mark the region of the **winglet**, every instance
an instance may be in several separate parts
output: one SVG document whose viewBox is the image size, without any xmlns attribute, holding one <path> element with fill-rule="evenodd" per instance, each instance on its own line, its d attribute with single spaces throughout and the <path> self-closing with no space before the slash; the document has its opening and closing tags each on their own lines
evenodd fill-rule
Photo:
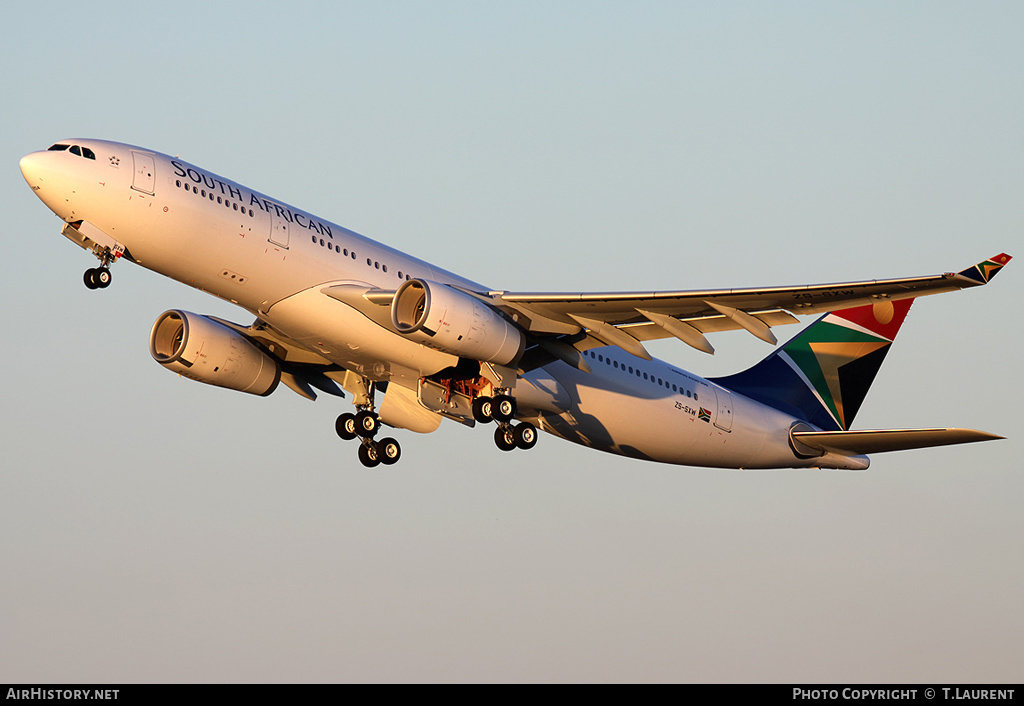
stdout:
<svg viewBox="0 0 1024 706">
<path fill-rule="evenodd" d="M 983 262 L 977 264 L 958 273 L 959 275 L 975 281 L 979 284 L 985 284 L 993 278 L 999 271 L 1004 266 L 1013 258 L 1004 252 Z"/>
</svg>

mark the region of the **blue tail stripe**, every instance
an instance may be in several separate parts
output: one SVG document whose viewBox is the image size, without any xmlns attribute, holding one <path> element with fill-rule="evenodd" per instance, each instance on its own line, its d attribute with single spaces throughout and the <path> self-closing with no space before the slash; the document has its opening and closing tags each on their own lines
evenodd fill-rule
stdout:
<svg viewBox="0 0 1024 706">
<path fill-rule="evenodd" d="M 835 420 L 793 368 L 780 357 L 780 351 L 776 351 L 748 370 L 725 377 L 712 379 L 713 382 L 733 391 L 798 418 L 803 419 L 823 430 L 842 430 Z"/>
</svg>

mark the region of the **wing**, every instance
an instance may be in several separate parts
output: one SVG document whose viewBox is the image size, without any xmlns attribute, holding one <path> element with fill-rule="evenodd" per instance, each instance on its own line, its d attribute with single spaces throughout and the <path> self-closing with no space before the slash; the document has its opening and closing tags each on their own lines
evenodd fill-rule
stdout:
<svg viewBox="0 0 1024 706">
<path fill-rule="evenodd" d="M 649 358 L 642 341 L 674 336 L 700 350 L 711 353 L 714 349 L 703 334 L 725 330 L 744 329 L 772 344 L 778 342 L 771 331 L 772 326 L 798 322 L 793 314 L 815 314 L 872 303 L 884 313 L 894 300 L 952 291 L 986 284 L 1012 257 L 1003 253 L 957 273 L 950 272 L 929 276 L 841 283 L 762 288 L 616 293 L 540 293 L 488 292 L 492 304 L 512 315 L 516 322 L 536 337 L 549 354 L 572 363 L 575 359 L 568 347 L 582 350 L 599 345 L 616 345 L 636 355 Z"/>
</svg>

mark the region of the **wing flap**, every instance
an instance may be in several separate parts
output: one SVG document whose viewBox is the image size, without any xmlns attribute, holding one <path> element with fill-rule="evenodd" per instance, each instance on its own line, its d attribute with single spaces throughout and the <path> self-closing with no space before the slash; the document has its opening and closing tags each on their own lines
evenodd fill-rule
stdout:
<svg viewBox="0 0 1024 706">
<path fill-rule="evenodd" d="M 981 431 L 957 428 L 918 428 L 916 429 L 894 429 L 847 431 L 795 431 L 791 433 L 793 439 L 810 448 L 847 455 L 856 455 L 969 443 L 1006 438 Z"/>
</svg>

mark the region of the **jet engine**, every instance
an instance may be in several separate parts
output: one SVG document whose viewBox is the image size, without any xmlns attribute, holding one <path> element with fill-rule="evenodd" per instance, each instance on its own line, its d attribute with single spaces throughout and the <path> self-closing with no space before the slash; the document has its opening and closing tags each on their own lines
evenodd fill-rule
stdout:
<svg viewBox="0 0 1024 706">
<path fill-rule="evenodd" d="M 208 384 L 262 396 L 269 395 L 277 387 L 281 372 L 278 363 L 245 337 L 234 330 L 205 316 L 179 310 L 168 310 L 156 320 L 150 335 L 150 351 L 153 358 L 164 367 L 185 377 Z"/>
<path fill-rule="evenodd" d="M 518 359 L 524 347 L 525 340 L 521 331 L 495 310 L 477 298 L 446 285 L 419 279 L 412 279 L 403 283 L 396 292 L 391 308 L 392 324 L 397 331 L 426 346 L 461 357 L 503 365 L 507 365 Z"/>
</svg>

